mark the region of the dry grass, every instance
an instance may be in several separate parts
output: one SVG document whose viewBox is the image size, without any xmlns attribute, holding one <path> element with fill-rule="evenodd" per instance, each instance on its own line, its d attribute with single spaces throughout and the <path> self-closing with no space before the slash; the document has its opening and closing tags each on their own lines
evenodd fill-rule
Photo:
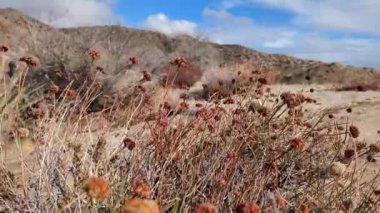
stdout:
<svg viewBox="0 0 380 213">
<path fill-rule="evenodd" d="M 86 86 L 75 88 L 76 93 L 67 91 L 74 89 L 69 82 L 58 94 L 51 90 L 36 104 L 23 108 L 17 108 L 24 102 L 16 100 L 11 110 L 0 112 L 2 123 L 7 123 L 10 118 L 16 118 L 11 126 L 2 126 L 2 134 L 16 131 L 15 127 L 24 124 L 35 144 L 36 161 L 20 160 L 21 173 L 13 174 L 6 166 L 7 162 L 1 162 L 0 211 L 62 212 L 115 212 L 139 212 L 126 209 L 152 209 L 145 212 L 157 212 L 157 203 L 164 212 L 253 212 L 295 212 L 333 212 L 337 211 L 370 212 L 378 208 L 379 194 L 377 190 L 378 176 L 367 182 L 361 181 L 365 169 L 372 160 L 359 167 L 357 162 L 360 155 L 375 155 L 374 148 L 363 146 L 354 138 L 349 123 L 339 124 L 329 121 L 324 114 L 310 116 L 304 112 L 302 107 L 306 104 L 314 104 L 313 100 L 301 94 L 284 93 L 280 95 L 270 93 L 256 77 L 249 85 L 236 83 L 236 94 L 220 95 L 218 90 L 212 91 L 205 100 L 198 101 L 194 109 L 189 104 L 197 101 L 181 99 L 173 106 L 154 96 L 172 92 L 172 87 L 162 88 L 157 85 L 151 90 L 144 90 L 135 84 L 127 102 L 112 99 L 95 113 L 88 110 L 98 96 L 98 87 L 94 78 L 86 78 Z M 3 152 L 6 143 L 21 143 L 19 136 L 15 134 L 0 143 Z M 29 96 L 19 89 L 17 95 L 22 100 Z M 8 99 L 1 98 L 5 105 L 10 107 Z M 140 85 L 146 83 L 142 72 Z M 99 118 L 104 119 L 99 126 Z"/>
</svg>

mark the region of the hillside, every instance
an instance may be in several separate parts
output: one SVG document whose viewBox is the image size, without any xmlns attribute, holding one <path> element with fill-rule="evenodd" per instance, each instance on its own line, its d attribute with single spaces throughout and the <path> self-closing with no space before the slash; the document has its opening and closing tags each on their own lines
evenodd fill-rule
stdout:
<svg viewBox="0 0 380 213">
<path fill-rule="evenodd" d="M 200 40 L 187 36 L 180 36 L 172 38 L 159 33 L 116 26 L 85 27 L 72 29 L 57 29 L 25 16 L 15 10 L 9 9 L 0 9 L 0 43 L 10 48 L 10 52 L 15 55 L 31 54 L 37 56 L 45 67 L 62 63 L 68 69 L 74 69 L 78 68 L 84 55 L 91 49 L 96 49 L 100 51 L 103 59 L 101 64 L 108 74 L 114 74 L 125 70 L 129 57 L 137 56 L 140 60 L 139 68 L 144 69 L 154 70 L 176 57 L 185 57 L 200 67 L 203 72 L 211 71 L 220 75 L 233 75 L 240 71 L 244 73 L 263 68 L 276 72 L 281 83 L 302 83 L 337 84 L 349 82 L 367 84 L 380 78 L 380 73 L 370 68 L 359 68 L 332 63 L 325 63 L 309 60 L 303 60 L 285 55 L 267 54 L 236 45 L 220 45 Z"/>
</svg>

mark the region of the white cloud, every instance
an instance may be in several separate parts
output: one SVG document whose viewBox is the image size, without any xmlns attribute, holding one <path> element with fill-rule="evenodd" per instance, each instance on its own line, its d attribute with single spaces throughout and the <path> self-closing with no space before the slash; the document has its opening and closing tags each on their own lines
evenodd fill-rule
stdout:
<svg viewBox="0 0 380 213">
<path fill-rule="evenodd" d="M 19 10 L 25 14 L 49 24 L 59 27 L 70 27 L 94 25 L 116 24 L 122 19 L 112 11 L 113 0 L 0 0 L 0 7 L 4 8 L 9 7 Z"/>
<path fill-rule="evenodd" d="M 267 41 L 263 42 L 263 46 L 267 48 L 280 48 L 278 49 L 289 47 L 293 45 L 294 43 L 294 39 L 295 33 L 291 32 L 284 32 L 279 35 L 279 38 L 276 39 L 272 41 Z"/>
<path fill-rule="evenodd" d="M 218 10 L 205 9 L 203 13 L 205 22 L 199 30 L 207 34 L 210 39 L 220 43 L 239 44 L 266 52 L 287 54 L 302 58 L 326 61 L 327 62 L 337 62 L 360 66 L 371 66 L 380 67 L 380 63 L 377 56 L 380 55 L 380 38 L 334 38 L 330 38 L 319 32 L 309 33 L 299 30 L 295 27 L 270 27 L 257 24 L 252 19 L 245 17 L 241 17 L 235 16 L 225 10 L 217 11 Z"/>
<path fill-rule="evenodd" d="M 245 45 L 251 47 L 256 47 L 261 46 L 262 42 L 272 42 L 279 39 L 279 35 L 291 34 L 293 32 L 288 31 L 284 28 L 278 28 L 264 27 L 257 25 L 251 18 L 235 16 L 228 12 L 224 10 L 219 11 L 206 8 L 203 12 L 205 23 L 201 26 L 199 31 L 201 31 L 208 35 L 209 38 L 213 41 L 219 41 L 219 43 L 233 43 Z"/>
<path fill-rule="evenodd" d="M 146 20 L 144 24 L 146 28 L 152 30 L 161 32 L 168 35 L 173 36 L 183 34 L 194 36 L 196 35 L 197 24 L 194 23 L 186 20 L 172 20 L 164 14 L 163 13 L 159 13 L 154 15 L 150 15 Z"/>
<path fill-rule="evenodd" d="M 379 20 L 380 2 L 379 0 L 224 0 L 222 4 L 228 8 L 244 4 L 259 4 L 289 11 L 295 14 L 294 24 L 305 27 L 329 30 L 333 30 L 341 32 L 359 32 L 363 33 L 380 34 L 380 24 Z"/>
</svg>

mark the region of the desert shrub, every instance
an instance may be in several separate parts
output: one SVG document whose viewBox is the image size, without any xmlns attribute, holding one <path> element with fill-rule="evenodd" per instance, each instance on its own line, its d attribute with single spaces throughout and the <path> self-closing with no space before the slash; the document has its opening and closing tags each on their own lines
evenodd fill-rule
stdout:
<svg viewBox="0 0 380 213">
<path fill-rule="evenodd" d="M 357 156 L 367 153 L 369 148 L 356 146 L 357 140 L 351 137 L 349 129 L 336 129 L 336 123 L 323 122 L 324 115 L 309 117 L 303 113 L 302 108 L 305 104 L 313 104 L 313 100 L 301 94 L 284 93 L 270 104 L 262 104 L 269 90 L 264 90 L 259 93 L 254 89 L 246 96 L 232 96 L 224 99 L 212 98 L 202 106 L 199 103 L 194 115 L 187 111 L 189 102 L 180 102 L 181 113 L 170 113 L 172 109 L 164 103 L 153 119 L 147 119 L 152 112 L 146 102 L 142 102 L 145 96 L 144 91 L 138 91 L 132 102 L 122 108 L 115 108 L 107 114 L 82 114 L 78 117 L 76 112 L 71 110 L 72 106 L 85 104 L 79 101 L 69 104 L 62 102 L 55 105 L 55 110 L 49 118 L 42 119 L 36 118 L 33 134 L 40 144 L 38 151 L 38 161 L 24 165 L 22 184 L 17 184 L 17 179 L 6 170 L 2 172 L 3 181 L 1 187 L 0 205 L 9 210 L 27 209 L 31 211 L 50 211 L 57 209 L 75 212 L 87 210 L 102 211 L 112 211 L 125 208 L 127 198 L 155 199 L 165 212 L 184 212 L 193 211 L 203 203 L 211 203 L 222 212 L 244 209 L 260 209 L 264 212 L 282 211 L 287 212 L 306 208 L 312 211 L 333 211 L 349 209 L 359 211 L 372 211 L 376 206 L 373 186 L 377 180 L 377 175 L 365 183 L 360 182 L 368 162 L 361 166 L 357 165 Z M 90 131 L 99 115 L 113 118 L 102 122 L 99 131 Z M 84 128 L 78 128 L 83 120 L 88 121 Z M 218 100 L 219 104 L 211 104 Z"/>
<path fill-rule="evenodd" d="M 162 94 L 171 87 L 191 86 L 202 77 L 201 71 L 194 68 L 189 69 L 189 63 L 181 57 L 172 62 L 173 74 L 167 73 L 163 87 L 147 89 L 147 81 L 153 80 L 140 72 L 141 79 L 127 87 L 128 101 L 119 101 L 118 96 L 111 97 L 107 109 L 95 113 L 88 110 L 99 95 L 93 79 L 84 73 L 80 81 L 62 80 L 64 85 L 50 85 L 47 93 L 42 95 L 37 105 L 31 105 L 28 120 L 23 123 L 29 127 L 28 131 L 19 131 L 8 139 L 10 143 L 21 144 L 21 138 L 28 134 L 35 143 L 35 160 L 20 158 L 20 173 L 11 172 L 4 161 L 0 166 L 0 211 L 54 212 L 58 211 L 79 212 L 84 211 L 109 212 L 140 208 L 158 212 L 158 204 L 164 212 L 220 211 L 225 212 L 267 212 L 322 211 L 331 212 L 342 211 L 371 212 L 378 208 L 379 193 L 376 186 L 379 182 L 379 174 L 364 178 L 367 166 L 376 162 L 374 155 L 378 150 L 377 144 L 367 146 L 357 141 L 361 130 L 348 123 L 339 123 L 333 118 L 325 119 L 325 114 L 305 114 L 304 108 L 305 104 L 315 104 L 314 100 L 304 95 L 287 92 L 277 95 L 264 87 L 269 81 L 262 79 L 262 73 L 254 73 L 245 80 L 249 85 L 229 78 L 226 91 L 232 87 L 236 93 L 219 95 L 220 91 L 213 91 L 202 101 L 178 99 L 170 103 L 159 95 L 155 100 L 150 91 L 158 91 Z M 91 52 L 91 59 L 98 59 L 98 54 Z M 359 156 L 367 156 L 366 161 L 362 162 Z M 58 74 L 48 79 L 60 79 Z M 181 96 L 174 90 L 172 96 Z M 65 86 L 65 90 L 57 94 Z"/>
<path fill-rule="evenodd" d="M 162 67 L 157 68 L 156 73 L 160 74 L 160 81 L 163 86 L 184 87 L 189 87 L 193 85 L 193 84 L 201 79 L 203 73 L 199 66 L 194 64 L 186 58 L 179 57 L 175 59 L 169 63 L 161 66 Z"/>
</svg>

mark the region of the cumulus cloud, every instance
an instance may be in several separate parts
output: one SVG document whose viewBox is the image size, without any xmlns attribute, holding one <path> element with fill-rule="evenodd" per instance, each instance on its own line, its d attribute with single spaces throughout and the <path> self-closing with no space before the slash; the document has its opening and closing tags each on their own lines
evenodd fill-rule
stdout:
<svg viewBox="0 0 380 213">
<path fill-rule="evenodd" d="M 304 27 L 345 32 L 380 34 L 380 24 L 379 20 L 380 0 L 320 0 L 316 1 L 310 0 L 224 0 L 222 4 L 223 5 L 228 8 L 244 4 L 256 4 L 265 5 L 269 7 L 286 10 L 291 12 L 295 15 L 293 23 Z"/>
<path fill-rule="evenodd" d="M 327 62 L 337 62 L 360 66 L 369 66 L 380 67 L 380 64 L 377 57 L 380 53 L 380 38 L 359 38 L 351 37 L 331 38 L 323 34 L 316 32 L 306 32 L 292 26 L 282 27 L 270 27 L 257 24 L 251 18 L 235 16 L 225 10 L 217 10 L 205 9 L 203 13 L 205 22 L 199 30 L 205 32 L 212 41 L 217 41 L 220 43 L 239 44 L 269 53 L 279 53 L 291 55 L 302 58 L 321 60 Z"/>
<path fill-rule="evenodd" d="M 115 24 L 120 23 L 121 18 L 113 12 L 112 7 L 115 2 L 112 0 L 0 0 L 0 7 L 5 8 L 10 7 L 19 10 L 25 14 L 49 24 L 59 27 L 68 27 L 85 26 L 96 25 Z"/>
<path fill-rule="evenodd" d="M 297 33 L 288 28 L 282 27 L 270 27 L 258 25 L 251 19 L 247 17 L 235 16 L 227 11 L 225 10 L 214 10 L 206 8 L 203 12 L 205 23 L 201 27 L 200 31 L 204 32 L 213 41 L 218 41 L 219 43 L 238 44 L 261 50 L 265 49 L 265 47 L 276 48 L 281 48 L 287 46 L 292 45 L 294 36 Z"/>
<path fill-rule="evenodd" d="M 196 35 L 197 24 L 194 23 L 186 20 L 172 20 L 164 14 L 162 13 L 157 13 L 159 14 L 150 15 L 146 20 L 144 24 L 145 28 L 163 33 L 172 36 L 183 34 L 194 36 Z"/>
</svg>

